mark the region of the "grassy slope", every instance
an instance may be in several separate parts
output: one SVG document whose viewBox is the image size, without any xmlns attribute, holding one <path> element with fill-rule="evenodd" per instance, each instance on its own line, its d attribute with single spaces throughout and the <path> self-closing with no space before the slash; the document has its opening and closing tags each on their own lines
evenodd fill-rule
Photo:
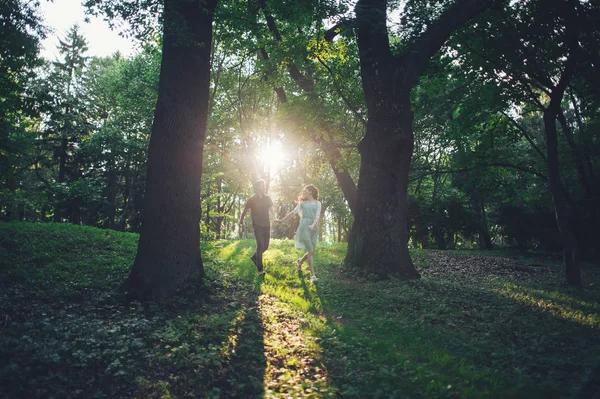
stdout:
<svg viewBox="0 0 600 399">
<path fill-rule="evenodd" d="M 528 260 L 419 251 L 412 254 L 424 277 L 414 282 L 376 281 L 349 277 L 341 267 L 345 246 L 320 244 L 316 259 L 319 282 L 310 284 L 307 271 L 297 274 L 294 266 L 298 253 L 291 242 L 274 240 L 266 254 L 267 276 L 259 279 L 249 258 L 253 248 L 253 241 L 215 242 L 203 247 L 208 278 L 203 286 L 189 289 L 178 298 L 152 303 L 130 302 L 111 291 L 124 279 L 135 255 L 137 235 L 88 228 L 49 224 L 0 224 L 0 397 L 271 397 L 570 397 L 577 392 L 596 363 L 600 352 L 600 269 L 589 266 L 583 269 L 584 291 L 565 288 L 560 267 Z"/>
</svg>

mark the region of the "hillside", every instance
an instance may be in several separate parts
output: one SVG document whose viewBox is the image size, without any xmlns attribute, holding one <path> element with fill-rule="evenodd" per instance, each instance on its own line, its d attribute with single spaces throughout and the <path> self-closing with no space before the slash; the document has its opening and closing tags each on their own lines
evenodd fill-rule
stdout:
<svg viewBox="0 0 600 399">
<path fill-rule="evenodd" d="M 132 302 L 114 291 L 126 276 L 135 256 L 138 235 L 63 224 L 0 223 L 0 398 L 178 397 L 354 397 L 358 398 L 429 397 L 570 397 L 580 394 L 599 359 L 600 347 L 600 267 L 586 264 L 582 270 L 583 290 L 566 287 L 560 266 L 548 260 L 490 253 L 412 252 L 422 278 L 411 282 L 356 278 L 342 267 L 345 245 L 320 243 L 315 261 L 319 282 L 310 283 L 306 269 L 301 275 L 295 269 L 296 252 L 291 241 L 274 240 L 265 255 L 267 276 L 259 279 L 249 258 L 254 244 L 253 240 L 203 242 L 202 247 L 208 277 L 201 287 L 190 288 L 174 299 L 148 303 Z"/>
</svg>

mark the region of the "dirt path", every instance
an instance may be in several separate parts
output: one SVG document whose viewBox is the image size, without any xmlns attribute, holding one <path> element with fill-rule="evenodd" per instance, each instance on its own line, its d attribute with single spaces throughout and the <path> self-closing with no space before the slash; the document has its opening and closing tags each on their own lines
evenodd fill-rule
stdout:
<svg viewBox="0 0 600 399">
<path fill-rule="evenodd" d="M 291 310 L 289 306 L 268 295 L 260 295 L 259 302 L 264 328 L 264 344 L 266 363 L 265 380 L 265 397 L 318 398 L 335 397 L 335 389 L 328 386 L 326 369 L 320 360 L 321 355 L 319 346 L 315 338 L 304 334 L 301 327 L 302 319 L 302 313 Z"/>
</svg>

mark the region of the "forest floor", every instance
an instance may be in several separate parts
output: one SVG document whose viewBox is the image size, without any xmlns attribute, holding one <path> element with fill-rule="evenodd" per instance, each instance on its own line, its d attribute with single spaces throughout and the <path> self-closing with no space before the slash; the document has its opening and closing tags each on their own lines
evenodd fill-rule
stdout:
<svg viewBox="0 0 600 399">
<path fill-rule="evenodd" d="M 346 245 L 319 243 L 316 259 L 317 283 L 311 283 L 306 268 L 298 274 L 294 263 L 300 254 L 291 241 L 274 240 L 265 255 L 267 276 L 259 277 L 249 257 L 253 251 L 253 240 L 203 242 L 202 247 L 207 277 L 202 286 L 189 289 L 172 299 L 150 302 L 131 302 L 113 290 L 126 278 L 136 253 L 137 235 L 85 227 L 52 224 L 0 223 L 0 398 L 181 398 L 188 397 L 225 398 L 294 397 L 317 398 L 464 398 L 495 397 L 549 398 L 596 397 L 599 385 L 590 383 L 592 375 L 598 376 L 600 345 L 600 265 L 583 264 L 583 289 L 566 287 L 561 265 L 543 257 L 530 257 L 504 251 L 462 252 L 413 250 L 411 254 L 423 278 L 405 282 L 394 279 L 381 280 L 358 277 L 341 266 Z"/>
</svg>

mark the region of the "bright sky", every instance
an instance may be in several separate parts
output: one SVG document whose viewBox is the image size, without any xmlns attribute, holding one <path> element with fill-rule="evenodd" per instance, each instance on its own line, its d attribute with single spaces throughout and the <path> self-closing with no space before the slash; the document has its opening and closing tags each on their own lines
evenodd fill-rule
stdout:
<svg viewBox="0 0 600 399">
<path fill-rule="evenodd" d="M 113 31 L 109 28 L 108 23 L 97 17 L 89 17 L 90 23 L 85 22 L 84 8 L 81 4 L 82 0 L 53 0 L 53 2 L 46 0 L 42 0 L 40 6 L 41 14 L 45 21 L 45 25 L 53 29 L 53 32 L 48 35 L 47 39 L 43 41 L 44 48 L 42 52 L 43 57 L 47 59 L 53 60 L 57 58 L 58 52 L 56 48 L 59 38 L 65 38 L 67 30 L 75 23 L 79 24 L 81 32 L 88 42 L 89 50 L 87 56 L 108 56 L 113 54 L 114 52 L 119 51 L 124 55 L 130 55 L 136 52 L 136 45 L 132 39 L 126 39 L 119 36 L 117 31 Z"/>
</svg>

